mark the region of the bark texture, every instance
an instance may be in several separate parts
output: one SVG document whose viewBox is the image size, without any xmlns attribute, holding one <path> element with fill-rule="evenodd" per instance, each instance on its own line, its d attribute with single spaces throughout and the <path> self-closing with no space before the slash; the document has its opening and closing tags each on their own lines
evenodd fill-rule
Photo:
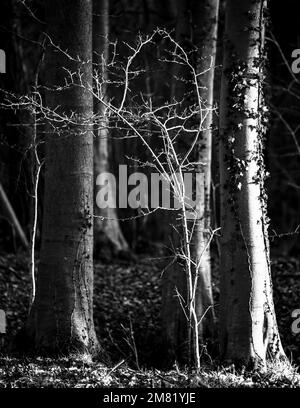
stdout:
<svg viewBox="0 0 300 408">
<path fill-rule="evenodd" d="M 73 118 L 60 124 L 50 119 L 46 142 L 45 187 L 42 243 L 37 281 L 37 293 L 31 309 L 26 329 L 27 344 L 22 345 L 36 352 L 59 353 L 86 353 L 95 354 L 99 352 L 99 344 L 96 337 L 93 320 L 93 136 L 89 118 L 93 112 L 93 103 L 92 96 L 84 87 L 92 84 L 92 0 L 46 0 L 46 12 L 48 28 L 47 32 L 53 44 L 69 54 L 69 58 L 57 48 L 49 45 L 46 54 L 46 77 L 47 83 L 46 104 L 49 109 Z M 54 87 L 65 85 L 68 76 L 66 69 L 73 73 L 81 71 L 83 86 L 71 85 L 59 90 Z M 78 82 L 78 76 L 73 78 Z"/>
<path fill-rule="evenodd" d="M 225 360 L 259 368 L 265 368 L 267 354 L 274 359 L 285 358 L 278 332 L 272 296 L 268 236 L 268 218 L 266 212 L 266 196 L 264 184 L 266 174 L 263 157 L 263 148 L 266 124 L 266 109 L 264 104 L 262 84 L 263 80 L 265 12 L 266 4 L 265 0 L 228 0 L 226 7 L 225 40 L 220 109 L 220 161 L 221 183 L 221 292 L 220 331 L 221 353 Z"/>
<path fill-rule="evenodd" d="M 103 83 L 102 90 L 103 96 L 107 98 L 107 83 L 108 77 L 105 65 L 108 61 L 109 55 L 108 34 L 109 36 L 109 0 L 94 0 L 93 5 L 93 60 L 95 73 L 98 70 L 99 80 Z M 116 209 L 112 208 L 107 208 L 101 209 L 95 204 L 95 213 L 96 217 L 94 223 L 95 247 L 95 255 L 97 256 L 102 253 L 107 249 L 114 254 L 129 250 L 128 245 L 122 233 L 119 222 Z M 109 156 L 110 144 L 108 124 L 106 113 L 105 105 L 95 98 L 94 103 L 94 113 L 103 119 L 99 124 L 95 126 L 94 153 L 94 168 L 95 180 L 100 173 L 109 172 Z M 107 186 L 110 188 L 110 197 L 113 193 L 110 185 Z M 97 194 L 97 187 L 95 192 Z"/>
<path fill-rule="evenodd" d="M 200 136 L 190 157 L 190 161 L 198 163 L 194 171 L 204 174 L 198 187 L 200 192 L 199 213 L 198 220 L 188 222 L 191 236 L 190 247 L 192 261 L 197 264 L 199 268 L 193 268 L 193 276 L 198 275 L 198 281 L 196 295 L 196 312 L 199 325 L 199 343 L 203 344 L 214 336 L 214 317 L 211 278 L 211 266 L 209 242 L 210 238 L 211 214 L 210 196 L 211 184 L 211 165 L 212 125 L 213 117 L 211 109 L 205 118 Z M 219 0 L 210 1 L 206 0 L 198 1 L 188 0 L 176 2 L 177 11 L 176 40 L 187 50 L 197 47 L 197 51 L 193 62 L 198 74 L 198 84 L 200 91 L 202 103 L 205 108 L 213 109 L 214 69 L 216 50 Z M 189 359 L 188 355 L 192 336 L 188 334 L 188 322 L 182 307 L 187 300 L 187 281 L 185 275 L 185 266 L 176 262 L 165 272 L 163 286 L 163 324 L 166 329 L 165 337 L 168 359 L 172 362 L 176 360 L 185 362 Z M 195 103 L 194 97 L 188 96 L 191 89 L 185 82 L 174 81 L 172 93 L 174 98 L 187 106 L 190 102 Z M 178 153 L 182 152 L 186 153 L 194 141 L 189 135 L 179 140 Z M 175 76 L 187 77 L 180 66 L 176 65 L 175 70 Z M 176 231 L 172 239 L 178 247 L 178 235 Z M 184 301 L 180 304 L 176 291 L 183 296 Z"/>
<path fill-rule="evenodd" d="M 192 251 L 193 260 L 199 265 L 198 276 L 199 281 L 196 307 L 199 320 L 202 319 L 199 328 L 200 342 L 214 335 L 214 318 L 211 275 L 211 256 L 209 243 L 211 236 L 211 164 L 213 132 L 213 111 L 214 79 L 214 68 L 216 55 L 219 0 L 204 0 L 201 2 L 194 0 L 193 9 L 194 44 L 200 46 L 199 55 L 197 62 L 198 84 L 201 90 L 202 102 L 209 111 L 203 123 L 203 130 L 196 147 L 196 161 L 198 164 L 197 172 L 204 174 L 199 187 L 200 195 L 200 201 L 199 205 L 200 213 L 199 219 L 196 220 L 193 234 Z"/>
</svg>

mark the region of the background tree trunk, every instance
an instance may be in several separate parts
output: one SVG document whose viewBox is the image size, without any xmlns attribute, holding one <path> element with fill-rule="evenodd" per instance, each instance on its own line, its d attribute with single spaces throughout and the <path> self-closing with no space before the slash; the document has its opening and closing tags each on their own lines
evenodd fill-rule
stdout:
<svg viewBox="0 0 300 408">
<path fill-rule="evenodd" d="M 198 219 L 190 223 L 191 232 L 193 227 L 190 246 L 191 250 L 191 255 L 193 262 L 200 263 L 197 273 L 198 277 L 196 300 L 196 312 L 199 325 L 199 343 L 203 344 L 214 336 L 214 318 L 211 276 L 211 266 L 209 242 L 210 238 L 210 222 L 211 159 L 213 107 L 214 73 L 214 67 L 216 52 L 219 0 L 210 1 L 206 0 L 198 1 L 187 0 L 177 2 L 176 40 L 186 49 L 190 49 L 194 46 L 198 47 L 194 63 L 198 74 L 202 73 L 198 78 L 198 84 L 203 104 L 210 110 L 205 119 L 199 139 L 190 158 L 190 162 L 198 162 L 194 171 L 204 174 L 199 186 L 200 196 L 199 208 L 200 212 Z M 188 361 L 188 323 L 176 293 L 176 288 L 186 302 L 187 289 L 184 266 L 176 262 L 165 272 L 163 286 L 163 310 L 162 314 L 163 324 L 166 329 L 165 341 L 168 352 L 168 358 L 172 363 L 174 359 L 181 361 Z M 183 82 L 173 81 L 173 97 L 179 101 L 183 100 L 182 104 L 187 105 L 193 97 L 188 97 L 189 91 L 196 92 Z M 189 137 L 181 138 L 179 150 L 186 153 L 194 141 Z M 185 77 L 180 66 L 175 65 L 175 77 Z M 178 233 L 174 232 L 173 237 L 174 244 L 178 246 Z M 175 221 L 169 219 L 170 224 Z"/>
<path fill-rule="evenodd" d="M 266 174 L 263 157 L 263 147 L 266 125 L 265 108 L 262 87 L 263 78 L 265 13 L 266 2 L 262 0 L 228 0 L 226 8 L 225 41 L 220 110 L 220 161 L 221 183 L 221 286 L 220 338 L 222 356 L 228 361 L 265 368 L 267 349 L 273 358 L 284 356 L 277 328 L 272 296 L 268 236 L 268 222 L 264 184 Z"/>
<path fill-rule="evenodd" d="M 202 0 L 201 2 L 194 0 L 193 5 L 192 22 L 194 29 L 194 44 L 200 47 L 199 54 L 197 61 L 197 73 L 200 74 L 198 78 L 198 85 L 201 90 L 202 102 L 209 111 L 203 124 L 203 130 L 196 148 L 196 160 L 198 164 L 197 172 L 204 174 L 199 187 L 200 195 L 200 217 L 196 221 L 193 235 L 192 250 L 193 259 L 199 266 L 199 279 L 197 299 L 197 315 L 200 319 L 203 317 L 199 326 L 199 334 L 201 343 L 205 339 L 213 337 L 214 333 L 214 315 L 211 276 L 211 255 L 209 242 L 211 238 L 211 165 L 213 132 L 212 128 L 213 124 L 213 117 L 214 75 L 217 41 L 218 16 L 219 6 L 219 0 Z"/>
<path fill-rule="evenodd" d="M 49 122 L 46 144 L 46 165 L 42 244 L 37 282 L 37 291 L 26 328 L 29 348 L 40 352 L 45 351 L 52 353 L 86 352 L 94 354 L 100 351 L 94 328 L 93 317 L 93 136 L 90 124 L 85 124 L 92 115 L 93 111 L 92 95 L 83 87 L 72 85 L 60 90 L 51 90 L 52 87 L 64 85 L 67 77 L 66 69 L 73 73 L 81 71 L 83 85 L 92 84 L 92 0 L 47 0 L 46 5 L 46 12 L 49 36 L 52 42 L 68 53 L 72 58 L 67 57 L 55 47 L 48 47 L 46 55 L 46 84 L 48 88 L 46 96 L 46 104 L 48 108 L 62 114 L 73 115 L 73 125 L 67 120 L 58 126 L 55 122 Z"/>
<path fill-rule="evenodd" d="M 109 55 L 109 45 L 108 41 L 109 29 L 109 0 L 94 0 L 93 7 L 93 61 L 95 65 L 94 69 L 98 71 L 100 79 L 104 80 L 104 85 L 102 89 L 104 96 L 107 91 L 106 81 L 108 77 L 105 65 L 108 61 Z M 116 210 L 112 208 L 101 209 L 95 204 L 95 213 L 96 217 L 94 223 L 95 244 L 96 256 L 101 252 L 109 248 L 115 254 L 129 250 L 128 245 L 123 235 L 120 227 Z M 94 154 L 94 173 L 95 179 L 100 174 L 104 172 L 109 172 L 109 147 L 110 149 L 108 122 L 105 118 L 105 106 L 95 98 L 94 103 L 94 113 L 103 118 L 102 124 L 95 127 Z"/>
</svg>

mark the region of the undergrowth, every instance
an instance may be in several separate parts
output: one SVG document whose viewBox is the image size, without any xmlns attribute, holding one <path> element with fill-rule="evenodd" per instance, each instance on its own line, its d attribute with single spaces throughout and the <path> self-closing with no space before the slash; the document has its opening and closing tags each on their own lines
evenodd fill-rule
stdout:
<svg viewBox="0 0 300 408">
<path fill-rule="evenodd" d="M 2 339 L 0 362 L 0 387 L 223 387 L 300 387 L 300 381 L 295 366 L 300 363 L 299 339 L 291 330 L 292 319 L 291 314 L 293 310 L 299 308 L 300 291 L 299 264 L 295 259 L 286 260 L 280 259 L 273 262 L 272 268 L 275 304 L 279 326 L 285 350 L 293 364 L 292 368 L 282 364 L 270 364 L 265 374 L 236 370 L 234 366 L 223 368 L 216 359 L 209 365 L 207 358 L 203 362 L 203 367 L 199 373 L 176 367 L 169 371 L 163 371 L 160 366 L 162 358 L 160 318 L 161 302 L 161 290 L 160 285 L 161 267 L 152 260 L 145 257 L 137 263 L 117 261 L 95 265 L 94 312 L 95 325 L 99 340 L 111 361 L 109 366 L 81 358 L 62 358 L 53 360 L 49 358 L 16 358 L 7 353 L 9 343 L 26 319 L 28 311 L 30 288 L 30 275 L 28 271 L 28 260 L 23 254 L 13 255 L 0 256 L 0 308 L 6 311 L 8 327 L 7 335 Z M 214 285 L 214 294 L 217 315 L 219 298 L 218 283 L 218 269 L 214 267 L 213 275 Z"/>
</svg>

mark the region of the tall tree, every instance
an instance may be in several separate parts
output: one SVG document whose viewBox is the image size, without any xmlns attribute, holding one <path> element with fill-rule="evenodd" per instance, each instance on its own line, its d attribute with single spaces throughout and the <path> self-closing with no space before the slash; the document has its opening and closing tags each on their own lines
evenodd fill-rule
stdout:
<svg viewBox="0 0 300 408">
<path fill-rule="evenodd" d="M 199 55 L 197 59 L 198 86 L 201 94 L 202 102 L 207 110 L 206 117 L 203 122 L 203 130 L 196 147 L 196 152 L 197 172 L 202 173 L 199 189 L 200 193 L 200 201 L 199 206 L 200 216 L 196 221 L 192 237 L 193 241 L 192 246 L 192 257 L 196 264 L 199 265 L 198 272 L 199 279 L 197 299 L 197 314 L 201 320 L 199 326 L 200 330 L 199 334 L 201 340 L 213 335 L 214 331 L 214 318 L 211 275 L 211 254 L 210 250 L 211 230 L 211 167 L 213 131 L 214 74 L 215 75 L 214 65 L 216 56 L 219 0 L 202 0 L 202 2 L 194 0 L 193 5 L 192 23 L 194 28 L 194 44 L 199 47 Z"/>
<path fill-rule="evenodd" d="M 220 330 L 221 352 L 224 359 L 260 368 L 265 366 L 267 353 L 274 359 L 284 357 L 283 351 L 277 327 L 272 295 L 270 268 L 266 195 L 264 185 L 266 174 L 263 153 L 266 124 L 266 109 L 263 96 L 264 62 L 264 39 L 266 0 L 227 0 L 226 9 L 225 37 L 220 109 L 220 153 L 221 199 L 221 293 Z"/>
<path fill-rule="evenodd" d="M 199 332 L 198 341 L 202 344 L 209 338 L 213 337 L 214 327 L 214 316 L 211 277 L 210 243 L 211 235 L 210 229 L 211 207 L 210 203 L 211 181 L 211 158 L 212 140 L 214 77 L 214 67 L 216 52 L 219 0 L 204 0 L 200 1 L 186 0 L 184 1 L 176 1 L 177 14 L 176 39 L 183 47 L 188 49 L 197 48 L 194 64 L 198 75 L 198 81 L 197 85 L 200 92 L 202 102 L 206 110 L 206 116 L 196 144 L 190 156 L 190 161 L 196 163 L 195 171 L 203 174 L 198 188 L 200 192 L 199 215 L 195 222 L 190 222 L 190 233 L 191 237 L 190 244 L 192 263 L 198 266 L 193 268 L 193 274 L 197 276 L 198 282 L 196 292 L 196 310 Z M 163 304 L 163 319 L 166 330 L 166 341 L 171 359 L 186 359 L 188 337 L 187 333 L 189 324 L 176 295 L 176 290 L 186 299 L 187 294 L 186 281 L 182 265 L 175 263 L 166 274 L 164 279 Z M 173 95 L 178 102 L 182 100 L 185 106 L 190 102 L 195 103 L 190 96 L 187 101 L 187 96 L 191 91 L 185 82 L 175 82 L 173 91 Z M 194 141 L 185 135 L 184 140 L 179 141 L 180 149 L 187 153 Z M 177 65 L 175 70 L 183 70 Z M 180 77 L 180 71 L 174 74 Z"/>
<path fill-rule="evenodd" d="M 102 84 L 101 89 L 102 94 L 101 97 L 107 98 L 107 87 L 108 75 L 106 67 L 109 56 L 109 0 L 94 0 L 93 5 L 93 56 L 94 68 L 98 75 L 99 80 Z M 105 248 L 110 248 L 114 254 L 123 251 L 128 251 L 128 245 L 122 233 L 115 208 L 100 208 L 95 205 L 95 213 L 96 215 L 94 228 L 96 248 L 96 255 Z M 98 175 L 105 172 L 109 172 L 109 150 L 110 150 L 108 122 L 105 117 L 106 112 L 105 105 L 95 97 L 94 104 L 94 113 L 102 119 L 95 128 L 94 153 L 94 171 L 96 180 Z M 114 193 L 110 184 L 106 187 L 110 189 L 110 196 Z"/>
<path fill-rule="evenodd" d="M 100 350 L 93 324 L 93 135 L 90 123 L 93 112 L 92 94 L 86 89 L 92 82 L 92 0 L 46 0 L 47 33 L 52 45 L 47 48 L 45 66 L 47 90 L 46 95 L 46 105 L 50 113 L 55 111 L 47 129 L 45 187 L 42 242 L 37 280 L 37 289 L 26 328 L 27 346 L 31 349 L 53 353 L 85 352 L 96 353 Z M 64 121 L 58 124 L 54 119 L 56 114 L 67 117 Z M 68 71 L 73 74 L 74 84 L 70 82 Z M 80 70 L 80 82 L 76 79 Z"/>
</svg>

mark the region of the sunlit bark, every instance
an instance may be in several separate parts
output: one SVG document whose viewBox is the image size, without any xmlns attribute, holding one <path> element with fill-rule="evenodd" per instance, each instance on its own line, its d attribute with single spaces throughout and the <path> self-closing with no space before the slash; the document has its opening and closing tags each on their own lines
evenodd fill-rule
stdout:
<svg viewBox="0 0 300 408">
<path fill-rule="evenodd" d="M 266 2 L 262 0 L 228 0 L 226 7 L 225 41 L 220 110 L 220 162 L 221 184 L 221 300 L 220 322 L 221 328 L 221 351 L 223 359 L 264 369 L 268 350 L 273 358 L 284 356 L 277 328 L 272 296 L 268 236 L 268 218 L 266 212 L 266 194 L 264 189 L 265 173 L 263 150 L 266 122 L 262 85 L 263 81 L 265 10 Z"/>
</svg>

